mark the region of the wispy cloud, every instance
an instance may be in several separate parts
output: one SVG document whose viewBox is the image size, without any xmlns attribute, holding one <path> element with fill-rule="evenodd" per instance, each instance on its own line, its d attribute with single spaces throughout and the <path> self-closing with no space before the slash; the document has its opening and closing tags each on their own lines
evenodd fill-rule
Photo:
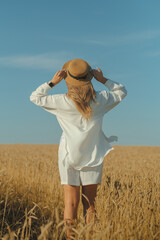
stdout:
<svg viewBox="0 0 160 240">
<path fill-rule="evenodd" d="M 117 35 L 105 37 L 100 37 L 98 38 L 85 40 L 86 43 L 94 44 L 95 45 L 106 46 L 110 46 L 131 44 L 139 42 L 144 42 L 142 41 L 151 40 L 160 37 L 160 30 L 145 30 L 147 31 L 143 31 L 135 33 L 130 33 L 122 35 Z"/>
<path fill-rule="evenodd" d="M 24 68 L 43 69 L 53 70 L 57 69 L 65 63 L 65 61 L 67 61 L 74 56 L 69 52 L 60 52 L 58 53 L 48 53 L 33 55 L 19 55 L 3 57 L 0 57 L 0 65 L 7 66 L 15 67 L 19 68 Z"/>
<path fill-rule="evenodd" d="M 160 30 L 158 29 L 156 30 L 143 30 L 138 32 L 134 32 L 117 34 L 111 34 L 108 32 L 105 34 L 100 34 L 96 35 L 96 34 L 92 36 L 92 34 L 86 35 L 82 37 L 83 36 L 74 36 L 62 38 L 56 37 L 54 35 L 54 39 L 59 40 L 57 41 L 77 44 L 80 46 L 84 44 L 91 45 L 104 46 L 108 47 L 113 46 L 120 46 L 133 44 L 147 41 L 155 39 L 160 38 Z"/>
<path fill-rule="evenodd" d="M 64 51 L 63 52 L 51 53 L 47 53 L 32 55 L 17 55 L 4 57 L 0 57 L 0 65 L 3 66 L 18 68 L 41 69 L 52 70 L 56 70 L 61 68 L 65 62 L 66 62 L 77 57 L 78 56 L 70 52 Z M 93 60 L 86 59 L 84 60 L 88 61 L 91 66 L 95 66 L 97 63 L 97 61 Z M 78 58 L 80 58 L 84 59 L 83 56 L 79 55 Z"/>
</svg>

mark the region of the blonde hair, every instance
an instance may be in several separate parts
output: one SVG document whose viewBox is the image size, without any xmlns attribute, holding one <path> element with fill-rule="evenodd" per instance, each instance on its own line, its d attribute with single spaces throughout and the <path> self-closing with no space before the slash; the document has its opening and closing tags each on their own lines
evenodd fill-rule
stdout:
<svg viewBox="0 0 160 240">
<path fill-rule="evenodd" d="M 68 91 L 67 96 L 72 99 L 77 109 L 82 115 L 86 120 L 90 120 L 88 119 L 90 118 L 92 113 L 92 109 L 90 105 L 90 104 L 92 101 L 96 103 L 95 99 L 96 95 L 96 93 L 91 82 L 85 85 L 79 86 L 75 86 L 68 83 L 66 83 L 68 88 Z"/>
</svg>

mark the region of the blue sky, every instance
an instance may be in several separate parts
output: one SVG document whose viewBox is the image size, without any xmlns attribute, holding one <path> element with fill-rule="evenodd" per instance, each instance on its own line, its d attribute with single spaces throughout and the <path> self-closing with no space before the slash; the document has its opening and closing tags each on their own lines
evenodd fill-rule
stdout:
<svg viewBox="0 0 160 240">
<path fill-rule="evenodd" d="M 88 0 L 74 1 L 29 0 L 25 1 L 19 0 L 10 1 L 6 0 L 0 2 L 0 115 L 0 143 L 52 143 L 58 143 L 62 132 L 55 116 L 47 112 L 30 102 L 29 96 L 39 85 L 52 79 L 56 71 L 60 70 L 65 62 L 71 59 L 77 58 L 81 58 L 87 61 L 93 68 L 97 67 L 101 68 L 105 76 L 125 85 L 128 91 L 128 95 L 120 104 L 105 115 L 103 123 L 103 130 L 107 136 L 114 135 L 118 136 L 119 140 L 112 145 L 160 145 L 160 102 L 159 98 L 160 86 L 160 1 L 136 0 L 132 1 L 126 0 L 102 1 Z M 64 80 L 48 93 L 50 94 L 65 93 L 67 90 Z M 93 84 L 96 90 L 104 90 L 104 86 L 93 79 Z"/>
</svg>

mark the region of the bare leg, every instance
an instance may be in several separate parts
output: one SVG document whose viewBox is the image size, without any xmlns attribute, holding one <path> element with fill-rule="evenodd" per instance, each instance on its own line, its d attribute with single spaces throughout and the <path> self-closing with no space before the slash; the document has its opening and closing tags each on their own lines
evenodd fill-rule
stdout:
<svg viewBox="0 0 160 240">
<path fill-rule="evenodd" d="M 64 189 L 64 200 L 65 206 L 64 215 L 64 219 L 69 219 L 65 224 L 65 225 L 70 226 L 74 224 L 74 219 L 78 218 L 77 217 L 77 213 L 80 197 L 80 186 L 67 185 L 63 185 Z M 69 234 L 73 233 L 72 230 L 69 229 L 66 231 L 67 239 L 68 240 L 72 239 L 68 237 L 69 235 Z"/>
<path fill-rule="evenodd" d="M 92 184 L 90 185 L 82 186 L 82 193 L 83 194 L 88 198 L 89 202 L 86 199 L 83 195 L 82 196 L 83 212 L 83 216 L 84 214 L 86 224 L 90 224 L 89 223 L 94 221 L 96 212 L 95 211 L 95 200 L 97 192 L 97 185 L 99 184 Z M 93 231 L 93 228 L 92 229 Z"/>
</svg>

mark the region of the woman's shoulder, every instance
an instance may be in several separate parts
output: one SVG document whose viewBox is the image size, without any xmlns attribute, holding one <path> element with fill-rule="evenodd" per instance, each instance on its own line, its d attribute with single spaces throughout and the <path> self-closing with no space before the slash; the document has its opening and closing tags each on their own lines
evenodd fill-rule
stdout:
<svg viewBox="0 0 160 240">
<path fill-rule="evenodd" d="M 105 99 L 103 98 L 108 99 L 108 92 L 105 90 L 101 90 L 103 91 L 95 91 L 96 93 L 96 97 L 98 100 L 102 100 Z"/>
<path fill-rule="evenodd" d="M 65 93 L 63 94 L 52 94 L 51 97 L 52 99 L 57 105 L 58 106 L 64 105 L 66 102 L 66 94 Z"/>
<path fill-rule="evenodd" d="M 65 94 L 56 94 L 52 95 L 54 99 L 54 101 L 55 101 L 58 108 L 60 109 L 67 110 L 65 109 L 71 110 L 69 109 L 75 108 L 75 105 L 72 99 L 70 99 L 67 95 L 67 93 L 63 93 Z"/>
<path fill-rule="evenodd" d="M 66 93 L 62 94 L 52 94 L 52 97 L 58 99 L 65 99 Z"/>
</svg>

